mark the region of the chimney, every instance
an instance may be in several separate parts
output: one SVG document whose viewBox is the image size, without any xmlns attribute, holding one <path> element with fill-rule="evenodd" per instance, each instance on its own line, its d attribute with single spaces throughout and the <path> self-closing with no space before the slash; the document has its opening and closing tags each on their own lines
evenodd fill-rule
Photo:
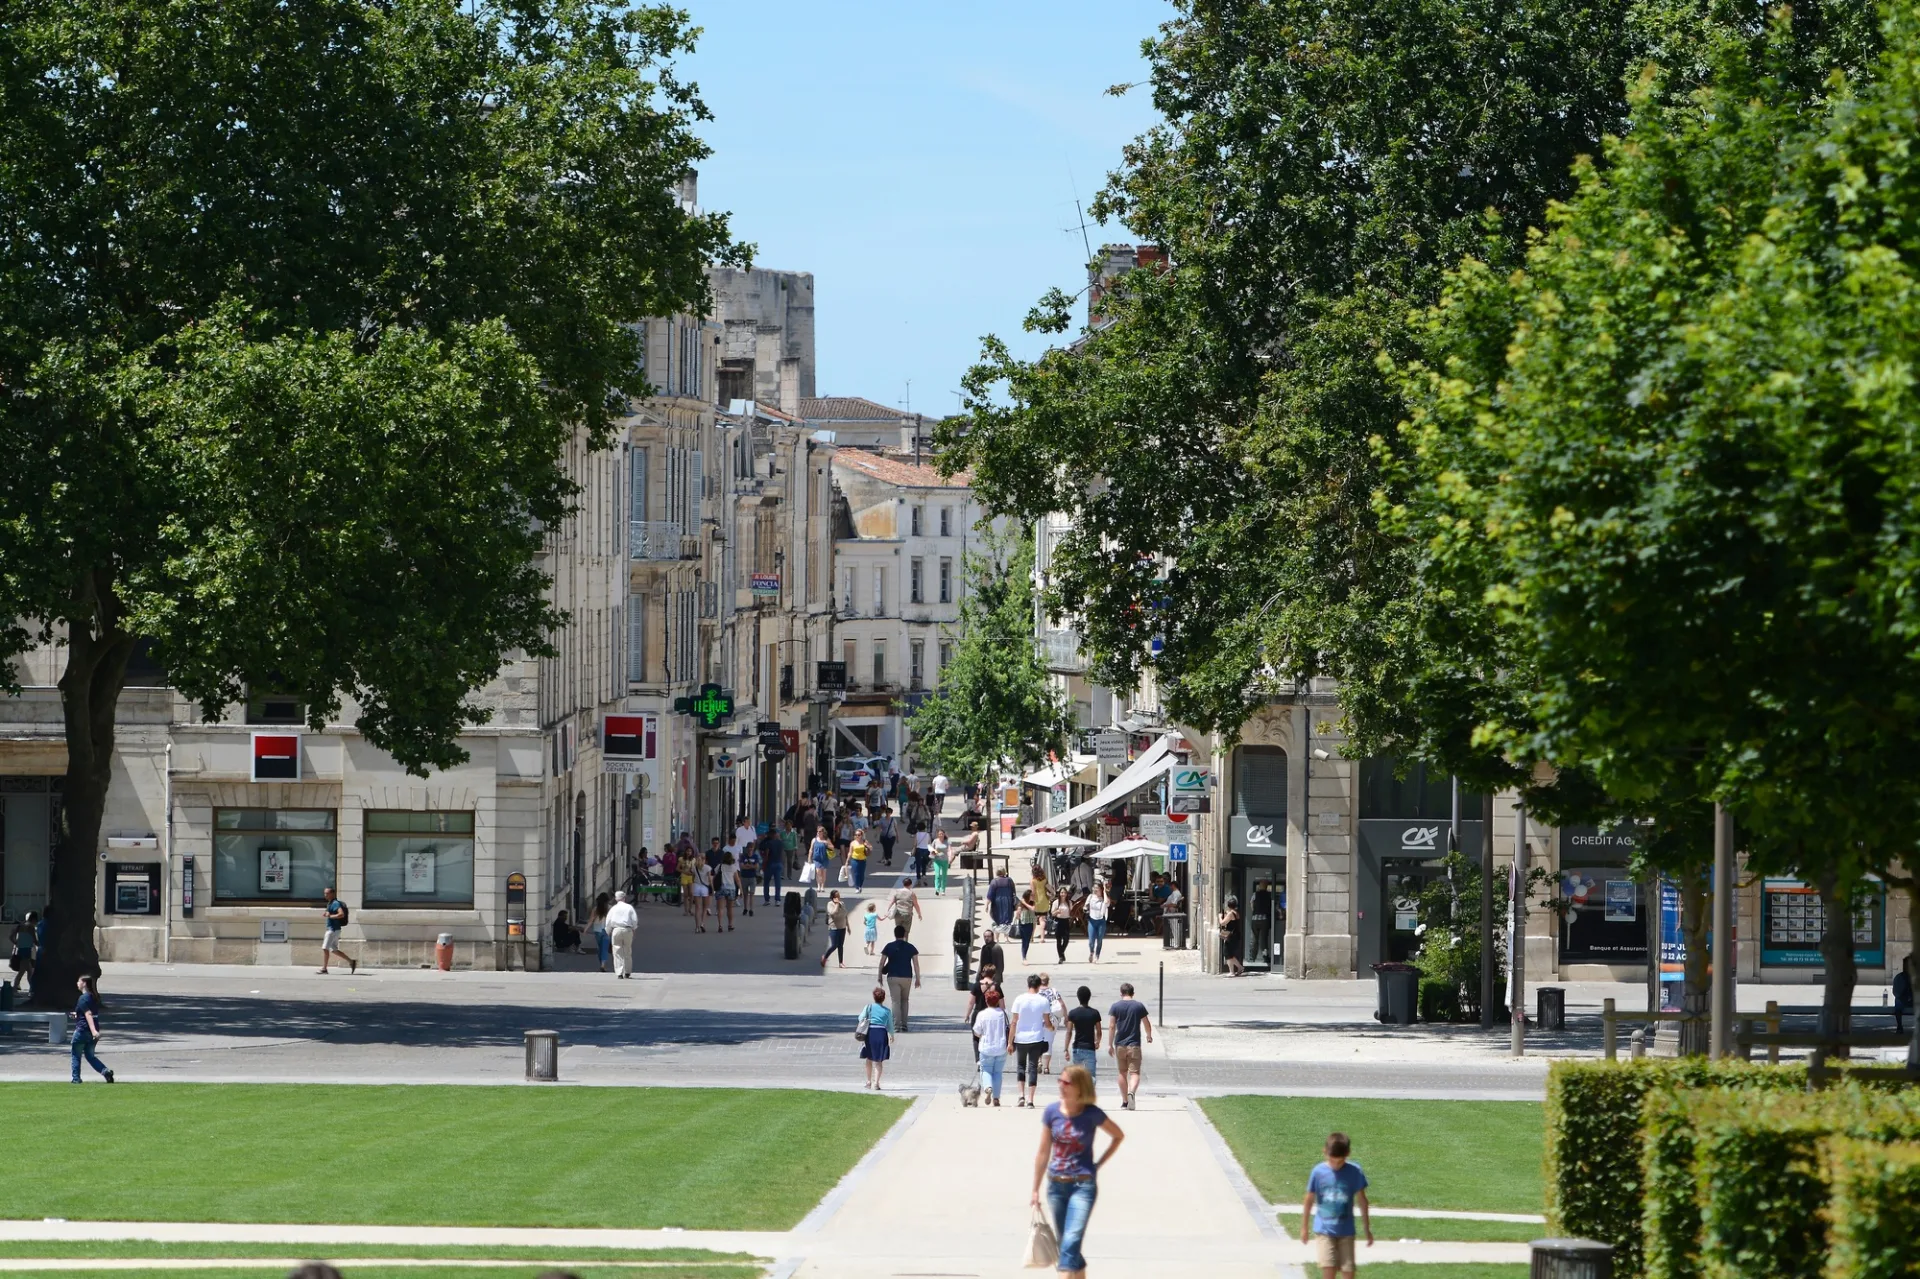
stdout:
<svg viewBox="0 0 1920 1279">
<path fill-rule="evenodd" d="M 697 170 L 688 167 L 683 173 L 676 184 L 675 191 L 676 198 L 683 211 L 690 213 L 696 212 L 698 207 L 697 188 Z"/>
<path fill-rule="evenodd" d="M 778 369 L 778 385 L 779 407 L 783 412 L 797 416 L 800 410 L 799 397 L 800 360 L 796 358 L 780 359 Z"/>
<path fill-rule="evenodd" d="M 1101 306 L 1109 282 L 1140 264 L 1140 260 L 1144 255 L 1129 244 L 1103 244 L 1097 266 L 1089 265 L 1088 313 L 1087 324 L 1089 328 L 1097 327 L 1103 318 Z"/>
</svg>

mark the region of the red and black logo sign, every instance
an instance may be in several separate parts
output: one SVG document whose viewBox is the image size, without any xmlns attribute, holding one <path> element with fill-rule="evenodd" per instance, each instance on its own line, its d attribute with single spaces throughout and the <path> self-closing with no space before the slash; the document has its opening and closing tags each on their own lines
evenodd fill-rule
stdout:
<svg viewBox="0 0 1920 1279">
<path fill-rule="evenodd" d="M 607 714 L 604 721 L 603 752 L 608 758 L 642 760 L 650 760 L 657 757 L 657 718 L 651 715 L 629 714 Z"/>
<path fill-rule="evenodd" d="M 252 780 L 257 782 L 268 781 L 300 781 L 299 734 L 255 733 L 252 740 Z"/>
</svg>

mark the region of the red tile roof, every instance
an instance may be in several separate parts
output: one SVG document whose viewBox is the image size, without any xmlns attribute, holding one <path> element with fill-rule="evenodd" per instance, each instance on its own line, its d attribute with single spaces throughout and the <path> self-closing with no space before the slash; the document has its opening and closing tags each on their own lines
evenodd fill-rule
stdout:
<svg viewBox="0 0 1920 1279">
<path fill-rule="evenodd" d="M 799 403 L 801 417 L 814 421 L 835 421 L 858 420 L 896 421 L 916 415 L 900 409 L 883 405 L 861 397 L 803 397 Z"/>
<path fill-rule="evenodd" d="M 834 456 L 833 467 L 858 472 L 898 487 L 963 489 L 969 487 L 970 477 L 964 472 L 948 478 L 931 466 L 911 463 L 862 450 L 840 449 Z"/>
</svg>

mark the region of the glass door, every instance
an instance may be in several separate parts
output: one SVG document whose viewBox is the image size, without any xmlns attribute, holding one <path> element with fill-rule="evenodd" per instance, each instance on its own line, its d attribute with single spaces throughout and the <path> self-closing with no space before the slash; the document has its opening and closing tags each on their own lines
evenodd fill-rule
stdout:
<svg viewBox="0 0 1920 1279">
<path fill-rule="evenodd" d="M 1281 946 L 1285 935 L 1285 875 L 1283 866 L 1240 867 L 1240 896 L 1245 919 L 1242 962 L 1247 968 L 1265 970 L 1282 966 Z"/>
<path fill-rule="evenodd" d="M 1384 959 L 1391 962 L 1408 962 L 1419 947 L 1417 906 L 1419 897 L 1427 886 L 1445 874 L 1437 861 L 1389 858 L 1382 861 L 1383 913 L 1389 926 L 1385 931 L 1387 940 Z"/>
</svg>

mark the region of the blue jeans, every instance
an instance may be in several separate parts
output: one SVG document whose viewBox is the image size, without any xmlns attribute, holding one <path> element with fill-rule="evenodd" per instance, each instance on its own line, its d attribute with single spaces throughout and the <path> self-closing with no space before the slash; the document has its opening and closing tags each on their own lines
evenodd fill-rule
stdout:
<svg viewBox="0 0 1920 1279">
<path fill-rule="evenodd" d="M 851 886 L 857 890 L 863 888 L 866 874 L 866 859 L 849 859 L 851 882 Z"/>
<path fill-rule="evenodd" d="M 1005 1053 L 993 1054 L 981 1053 L 979 1062 L 983 1083 L 990 1088 L 991 1097 L 997 1102 L 1001 1096 L 1004 1074 L 1007 1058 Z"/>
<path fill-rule="evenodd" d="M 1075 1047 L 1070 1050 L 1071 1064 L 1084 1067 L 1091 1077 L 1097 1077 L 1097 1051 L 1092 1049 L 1084 1049 Z"/>
<path fill-rule="evenodd" d="M 596 927 L 593 931 L 596 942 L 598 961 L 604 967 L 609 963 L 611 956 L 611 947 L 610 934 L 603 928 Z"/>
<path fill-rule="evenodd" d="M 71 1081 L 76 1084 L 81 1082 L 81 1063 L 83 1059 L 104 1077 L 108 1073 L 108 1069 L 93 1052 L 94 1045 L 96 1041 L 76 1032 L 70 1042 L 72 1066 Z"/>
<path fill-rule="evenodd" d="M 782 895 L 784 868 L 782 864 L 769 863 L 763 884 L 762 904 L 769 904 Z"/>
<path fill-rule="evenodd" d="M 1046 1194 L 1058 1235 L 1059 1247 L 1057 1269 L 1062 1272 L 1072 1272 L 1086 1269 L 1086 1263 L 1081 1246 L 1089 1218 L 1097 1197 L 1097 1186 L 1094 1180 L 1067 1181 L 1049 1179 L 1046 1185 Z"/>
<path fill-rule="evenodd" d="M 1109 921 L 1088 919 L 1087 923 L 1088 941 L 1090 953 L 1093 958 L 1098 958 L 1101 952 Z"/>
</svg>

